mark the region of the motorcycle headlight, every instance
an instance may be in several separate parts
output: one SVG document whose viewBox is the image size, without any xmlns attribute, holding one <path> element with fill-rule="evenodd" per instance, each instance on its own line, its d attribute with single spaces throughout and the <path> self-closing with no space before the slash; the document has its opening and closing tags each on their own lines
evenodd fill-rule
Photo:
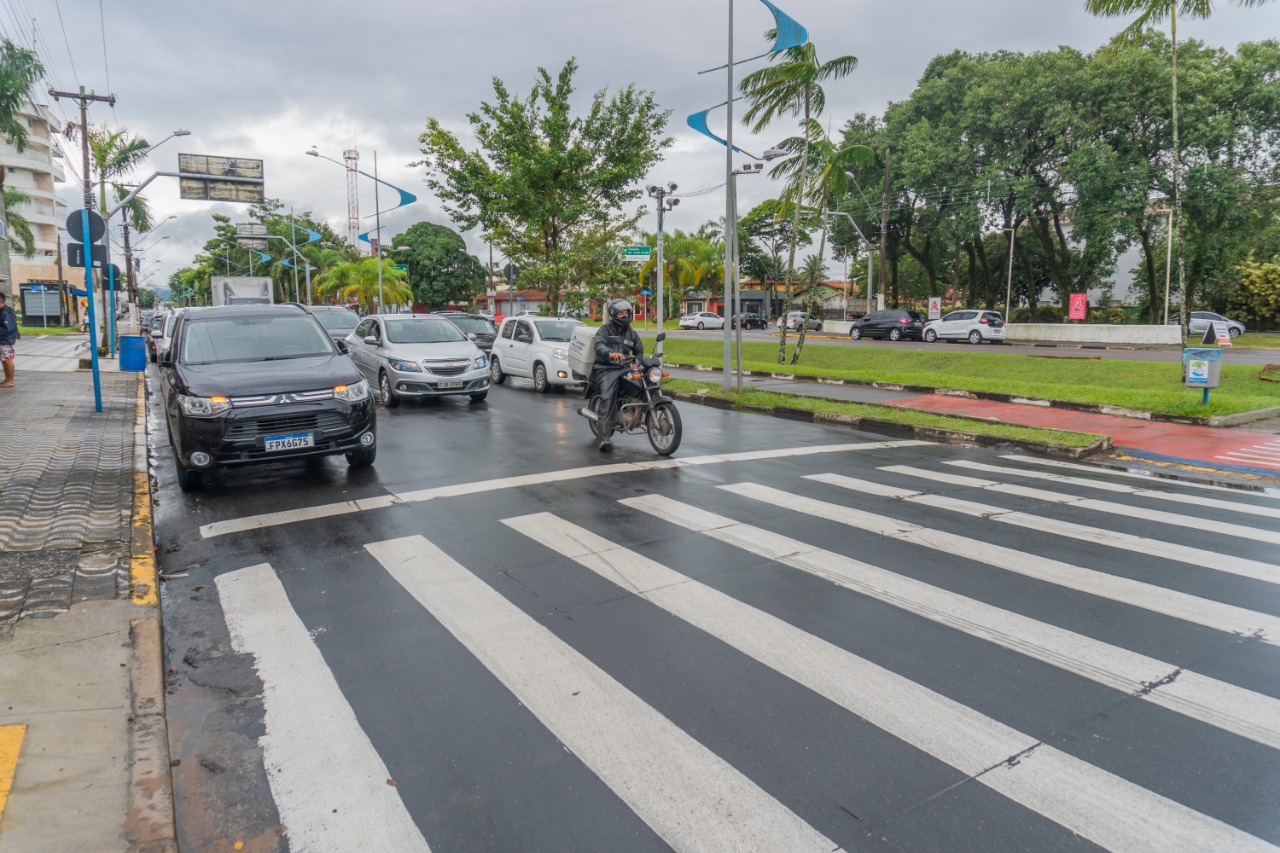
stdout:
<svg viewBox="0 0 1280 853">
<path fill-rule="evenodd" d="M 473 368 L 485 368 L 487 365 L 487 359 L 485 355 L 482 354 L 473 360 Z"/>
<path fill-rule="evenodd" d="M 567 349 L 563 348 L 556 348 L 552 350 L 552 354 L 553 358 L 564 360 L 567 359 Z"/>
<path fill-rule="evenodd" d="M 651 384 L 659 384 L 662 377 L 662 370 L 658 367 L 653 367 L 649 369 L 647 376 L 648 380 Z"/>
<path fill-rule="evenodd" d="M 231 409 L 232 405 L 227 397 L 217 395 L 209 397 L 178 395 L 179 404 L 185 414 L 196 417 L 210 417 L 215 416 Z"/>
<path fill-rule="evenodd" d="M 400 359 L 392 358 L 388 358 L 386 362 L 394 369 L 401 372 L 422 372 L 422 368 L 417 363 Z"/>
<path fill-rule="evenodd" d="M 363 379 L 351 385 L 339 385 L 334 387 L 334 398 L 349 402 L 359 402 L 369 398 L 370 394 L 368 383 Z"/>
</svg>

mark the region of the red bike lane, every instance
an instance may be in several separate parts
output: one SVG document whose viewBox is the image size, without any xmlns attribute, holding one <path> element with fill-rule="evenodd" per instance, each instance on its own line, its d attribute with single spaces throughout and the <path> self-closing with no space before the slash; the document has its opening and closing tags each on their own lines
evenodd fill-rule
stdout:
<svg viewBox="0 0 1280 853">
<path fill-rule="evenodd" d="M 891 405 L 944 415 L 959 415 L 1019 425 L 1110 435 L 1115 447 L 1140 458 L 1210 467 L 1251 474 L 1280 475 L 1280 434 L 1190 425 L 1024 404 L 1007 403 L 933 394 L 925 394 L 891 401 Z"/>
</svg>

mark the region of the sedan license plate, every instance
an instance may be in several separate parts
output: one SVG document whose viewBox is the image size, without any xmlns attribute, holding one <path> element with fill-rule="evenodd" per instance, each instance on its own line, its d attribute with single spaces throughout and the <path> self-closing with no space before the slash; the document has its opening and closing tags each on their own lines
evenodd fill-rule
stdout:
<svg viewBox="0 0 1280 853">
<path fill-rule="evenodd" d="M 298 433 L 289 435 L 269 436 L 264 438 L 265 450 L 269 452 L 314 447 L 314 433 Z"/>
<path fill-rule="evenodd" d="M 437 388 L 442 390 L 447 389 L 461 388 L 464 386 L 464 382 L 460 380 L 451 380 L 447 381 L 439 381 L 437 384 Z"/>
</svg>

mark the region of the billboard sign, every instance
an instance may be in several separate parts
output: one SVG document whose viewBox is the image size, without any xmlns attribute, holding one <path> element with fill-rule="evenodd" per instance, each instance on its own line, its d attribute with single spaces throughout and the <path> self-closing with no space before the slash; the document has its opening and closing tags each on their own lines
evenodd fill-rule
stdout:
<svg viewBox="0 0 1280 853">
<path fill-rule="evenodd" d="M 259 159 L 236 158 L 188 154 L 179 154 L 179 171 L 180 195 L 181 199 L 235 202 L 240 203 L 258 203 L 264 201 L 264 178 L 263 161 Z"/>
<path fill-rule="evenodd" d="M 268 249 L 269 242 L 267 238 L 251 237 L 238 237 L 236 241 L 238 248 L 250 250 L 265 251 Z"/>
<path fill-rule="evenodd" d="M 1074 293 L 1070 295 L 1069 310 L 1069 320 L 1073 321 L 1086 319 L 1087 309 L 1087 294 L 1083 293 Z"/>
<path fill-rule="evenodd" d="M 935 296 L 928 297 L 928 319 L 931 320 L 939 319 L 941 316 L 941 297 Z"/>
<path fill-rule="evenodd" d="M 236 232 L 238 237 L 267 237 L 267 231 L 265 224 L 257 223 L 240 223 L 236 225 Z"/>
</svg>

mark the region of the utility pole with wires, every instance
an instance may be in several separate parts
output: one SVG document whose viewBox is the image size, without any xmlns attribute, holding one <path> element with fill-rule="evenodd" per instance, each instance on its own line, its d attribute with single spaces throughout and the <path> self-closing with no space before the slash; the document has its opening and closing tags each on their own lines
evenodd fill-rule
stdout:
<svg viewBox="0 0 1280 853">
<path fill-rule="evenodd" d="M 85 210 L 90 210 L 94 209 L 90 166 L 90 154 L 87 112 L 87 106 L 89 102 L 105 102 L 114 107 L 116 99 L 114 95 L 100 96 L 92 92 L 86 93 L 85 86 L 79 86 L 79 93 L 58 91 L 51 88 L 48 93 L 56 100 L 67 98 L 79 101 L 82 156 L 83 173 L 82 178 Z"/>
<path fill-rule="evenodd" d="M 890 163 L 891 154 L 890 149 L 886 147 L 885 153 L 884 176 L 882 195 L 882 206 L 880 228 L 880 244 L 879 279 L 882 298 L 886 290 L 887 283 L 886 272 L 888 213 L 888 197 L 890 182 Z M 868 312 L 873 312 L 878 309 L 871 301 L 871 293 L 869 284 L 868 293 Z"/>
</svg>

